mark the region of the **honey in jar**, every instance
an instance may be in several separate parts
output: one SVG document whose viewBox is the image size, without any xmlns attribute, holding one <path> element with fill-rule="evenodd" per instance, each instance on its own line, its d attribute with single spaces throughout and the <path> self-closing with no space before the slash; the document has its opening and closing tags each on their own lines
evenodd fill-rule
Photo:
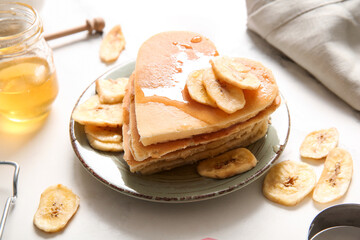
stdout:
<svg viewBox="0 0 360 240">
<path fill-rule="evenodd" d="M 56 74 L 52 56 L 52 52 L 42 35 L 43 31 L 42 24 L 36 11 L 28 5 L 17 3 L 0 4 L 0 36 L 0 114 L 9 119 L 16 122 L 29 121 L 40 118 L 48 113 L 51 105 L 58 93 L 58 88 Z"/>
</svg>

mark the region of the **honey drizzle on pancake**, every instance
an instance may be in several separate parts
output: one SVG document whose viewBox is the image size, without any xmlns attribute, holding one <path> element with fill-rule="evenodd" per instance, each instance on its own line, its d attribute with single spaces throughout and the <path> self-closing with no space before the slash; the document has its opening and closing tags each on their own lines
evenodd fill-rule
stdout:
<svg viewBox="0 0 360 240">
<path fill-rule="evenodd" d="M 190 101 L 183 93 L 186 83 L 187 77 L 192 71 L 211 67 L 209 61 L 213 56 L 206 55 L 195 50 L 189 44 L 173 42 L 173 44 L 177 47 L 179 51 L 175 54 L 170 56 L 171 61 L 173 64 L 174 68 L 169 80 L 163 86 L 155 88 L 147 87 L 141 87 L 145 98 L 155 96 L 159 96 L 164 97 L 170 100 L 187 103 Z M 164 104 L 168 104 L 166 101 Z"/>
<path fill-rule="evenodd" d="M 155 73 L 152 79 L 147 78 L 139 83 L 135 83 L 135 104 L 151 102 L 156 102 L 175 107 L 192 116 L 208 124 L 213 124 L 238 114 L 247 113 L 248 117 L 255 115 L 260 110 L 256 108 L 256 101 L 268 101 L 269 106 L 275 96 L 274 91 L 276 87 L 274 84 L 274 79 L 268 75 L 268 71 L 259 66 L 252 66 L 251 62 L 244 62 L 244 65 L 251 68 L 250 72 L 258 76 L 261 82 L 261 86 L 256 90 L 243 90 L 247 103 L 243 109 L 233 114 L 228 114 L 217 108 L 198 103 L 191 98 L 186 87 L 186 81 L 189 73 L 195 70 L 211 67 L 209 60 L 213 57 L 219 55 L 215 48 L 205 41 L 198 41 L 198 36 L 192 36 L 186 41 L 171 41 L 167 42 L 168 46 L 164 46 L 167 48 L 171 47 L 172 54 L 166 55 L 167 60 L 171 69 L 164 69 L 160 63 L 146 66 L 145 70 L 151 73 Z M 202 44 L 208 47 L 197 47 Z M 156 75 L 159 71 L 162 74 Z M 201 52 L 196 49 L 202 49 Z"/>
<path fill-rule="evenodd" d="M 177 52 L 169 57 L 174 66 L 170 78 L 166 83 L 163 83 L 155 88 L 144 86 L 136 88 L 136 103 L 157 102 L 178 108 L 192 116 L 205 122 L 210 123 L 216 122 L 217 116 L 226 116 L 227 114 L 216 108 L 206 106 L 195 101 L 191 98 L 186 87 L 186 81 L 189 74 L 193 71 L 211 67 L 209 60 L 219 54 L 216 50 L 206 53 L 199 52 L 191 45 L 202 41 L 195 42 L 195 43 L 190 40 L 189 43 L 179 42 L 172 42 L 173 46 L 177 47 Z"/>
<path fill-rule="evenodd" d="M 194 36 L 191 40 L 192 43 L 198 43 L 202 41 L 202 37 L 200 36 Z"/>
</svg>

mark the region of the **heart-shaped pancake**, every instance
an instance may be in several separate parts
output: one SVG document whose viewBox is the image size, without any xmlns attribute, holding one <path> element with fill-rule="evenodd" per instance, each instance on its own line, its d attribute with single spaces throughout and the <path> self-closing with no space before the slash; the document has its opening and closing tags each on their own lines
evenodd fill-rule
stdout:
<svg viewBox="0 0 360 240">
<path fill-rule="evenodd" d="M 192 100 L 185 86 L 188 74 L 195 70 L 212 67 L 208 61 L 218 54 L 214 44 L 205 37 L 193 32 L 175 31 L 160 33 L 147 40 L 139 49 L 134 74 L 134 90 L 136 121 L 141 143 L 145 146 L 153 144 L 187 138 L 195 135 L 208 133 L 220 130 L 241 122 L 247 121 L 272 104 L 278 95 L 278 89 L 272 72 L 260 63 L 249 59 L 240 59 L 241 63 L 250 69 L 250 73 L 256 76 L 260 81 L 260 87 L 255 90 L 243 90 L 246 102 L 243 108 L 231 114 L 226 113 L 220 109 L 205 105 Z"/>
</svg>

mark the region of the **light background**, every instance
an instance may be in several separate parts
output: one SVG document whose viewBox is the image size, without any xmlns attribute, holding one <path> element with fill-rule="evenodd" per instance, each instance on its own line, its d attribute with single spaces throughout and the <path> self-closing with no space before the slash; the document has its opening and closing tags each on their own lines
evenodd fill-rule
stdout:
<svg viewBox="0 0 360 240">
<path fill-rule="evenodd" d="M 244 1 L 163 1 L 66 0 L 58 1 L 50 0 L 46 1 L 34 1 L 43 19 L 45 34 L 82 24 L 88 19 L 99 16 L 104 18 L 106 22 L 105 33 L 117 24 L 121 24 L 127 42 L 126 49 L 114 65 L 104 65 L 99 59 L 98 52 L 102 36 L 87 37 L 86 33 L 82 33 L 49 42 L 53 50 L 60 87 L 60 91 L 49 118 L 37 133 L 21 135 L 0 134 L 0 160 L 10 160 L 18 162 L 21 166 L 19 182 L 19 197 L 8 218 L 3 239 L 179 239 L 199 240 L 206 237 L 221 239 L 306 239 L 309 226 L 316 214 L 326 207 L 337 203 L 358 202 L 360 197 L 359 185 L 359 164 L 360 150 L 357 138 L 360 132 L 359 114 L 330 92 L 305 71 L 299 67 L 246 28 L 246 10 Z M 112 67 L 135 59 L 140 44 L 154 34 L 168 30 L 188 30 L 198 32 L 210 38 L 216 45 L 220 54 L 245 57 L 260 61 L 273 71 L 281 91 L 287 100 L 291 116 L 291 131 L 288 144 L 279 161 L 288 160 L 302 161 L 299 156 L 299 147 L 306 134 L 314 130 L 336 126 L 340 133 L 340 146 L 346 149 L 352 154 L 354 162 L 354 176 L 347 195 L 335 203 L 324 205 L 315 204 L 309 196 L 296 207 L 284 207 L 268 201 L 261 193 L 262 178 L 241 190 L 216 199 L 193 203 L 181 204 L 169 204 L 153 203 L 135 199 L 111 190 L 95 179 L 84 169 L 74 154 L 70 142 L 68 128 L 71 111 L 78 98 L 86 87 L 99 76 Z M 33 226 L 32 219 L 38 205 L 41 192 L 49 186 L 59 183 L 66 185 L 81 197 L 80 208 L 65 230 L 53 235 L 42 233 Z M 11 191 L 11 168 L 1 168 L 0 173 L 0 205 Z M 306 162 L 315 167 L 318 178 L 322 170 L 322 162 Z"/>
</svg>

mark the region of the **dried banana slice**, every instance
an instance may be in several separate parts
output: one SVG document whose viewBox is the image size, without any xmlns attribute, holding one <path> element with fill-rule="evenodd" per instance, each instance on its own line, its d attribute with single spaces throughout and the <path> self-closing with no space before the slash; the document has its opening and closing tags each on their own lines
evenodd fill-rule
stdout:
<svg viewBox="0 0 360 240">
<path fill-rule="evenodd" d="M 217 107 L 215 101 L 211 99 L 207 93 L 202 80 L 204 70 L 202 69 L 190 73 L 187 79 L 186 83 L 188 91 L 192 99 L 200 103 L 208 105 L 213 107 Z"/>
<path fill-rule="evenodd" d="M 324 168 L 322 173 L 313 193 L 313 198 L 316 202 L 323 203 L 328 203 L 336 200 L 344 196 L 347 191 L 351 181 L 353 170 L 353 162 L 350 153 L 343 149 L 335 148 L 329 152 L 329 153 L 324 164 Z"/>
<path fill-rule="evenodd" d="M 300 154 L 302 157 L 316 159 L 321 159 L 327 156 L 330 150 L 334 148 L 338 145 L 339 135 L 339 134 L 336 128 L 331 128 L 329 129 L 324 129 L 312 132 L 307 135 L 301 145 L 300 150 Z"/>
<path fill-rule="evenodd" d="M 90 135 L 87 134 L 86 136 L 88 140 L 91 147 L 98 150 L 108 152 L 119 152 L 123 151 L 123 144 L 120 140 L 120 142 L 104 142 L 97 139 L 96 139 Z"/>
<path fill-rule="evenodd" d="M 100 103 L 98 95 L 94 95 L 86 101 L 76 107 L 71 117 L 77 122 L 84 125 L 93 125 L 103 127 L 118 127 L 122 126 L 123 122 L 123 111 L 121 103 L 115 104 L 102 104 Z"/>
<path fill-rule="evenodd" d="M 224 56 L 217 56 L 210 60 L 211 65 L 216 76 L 219 80 L 226 82 L 242 89 L 247 89 L 254 90 L 260 87 L 260 82 L 258 78 L 253 74 L 249 72 L 251 69 L 247 67 L 235 58 L 228 57 Z"/>
<path fill-rule="evenodd" d="M 297 204 L 305 198 L 313 189 L 316 183 L 316 177 L 315 172 L 312 167 L 305 163 L 300 162 L 296 162 L 288 160 L 277 164 L 270 169 L 264 180 L 263 185 L 263 194 L 270 200 L 277 203 L 287 206 L 292 206 Z"/>
<path fill-rule="evenodd" d="M 48 187 L 41 195 L 39 206 L 34 216 L 34 225 L 40 229 L 46 232 L 56 232 L 62 230 L 66 226 L 68 222 L 76 212 L 79 206 L 80 198 L 69 189 L 61 184 L 57 184 L 59 185 Z"/>
<path fill-rule="evenodd" d="M 245 106 L 246 101 L 242 89 L 233 86 L 225 83 L 220 83 L 216 78 L 211 68 L 204 70 L 203 77 L 203 82 L 207 92 L 210 98 L 214 100 L 219 108 L 225 112 L 230 114 L 235 112 L 241 109 Z"/>
<path fill-rule="evenodd" d="M 109 142 L 116 143 L 121 142 L 122 138 L 122 130 L 121 128 L 101 127 L 90 125 L 85 125 L 84 129 L 86 134 L 89 135 L 95 139 L 102 142 Z"/>
<path fill-rule="evenodd" d="M 124 50 L 125 46 L 125 39 L 121 29 L 121 25 L 115 25 L 107 34 L 102 41 L 100 48 L 100 58 L 102 62 L 108 63 L 113 62 L 117 60 L 121 52 Z"/>
<path fill-rule="evenodd" d="M 96 92 L 98 93 L 100 100 L 100 102 L 104 104 L 108 104 L 121 103 L 124 97 L 125 93 L 125 89 L 127 85 L 128 81 L 128 78 L 120 78 L 116 79 L 100 79 L 96 80 Z"/>
<path fill-rule="evenodd" d="M 214 158 L 204 160 L 199 163 L 197 167 L 197 171 L 201 176 L 220 179 L 228 178 L 241 173 L 248 171 L 257 165 L 257 160 L 253 154 L 249 150 L 245 148 L 240 148 L 233 150 L 220 155 Z"/>
</svg>

